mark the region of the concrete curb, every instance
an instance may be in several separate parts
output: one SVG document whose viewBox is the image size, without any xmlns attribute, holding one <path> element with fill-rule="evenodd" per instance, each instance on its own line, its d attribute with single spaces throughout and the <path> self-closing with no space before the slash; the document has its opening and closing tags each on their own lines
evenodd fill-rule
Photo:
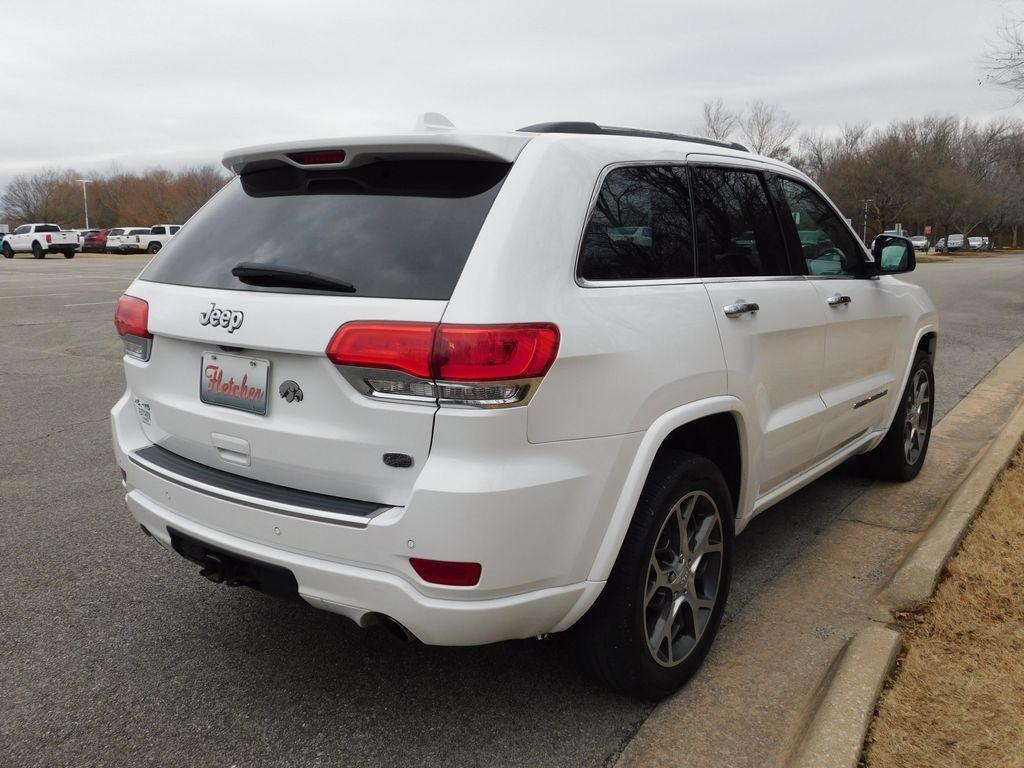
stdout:
<svg viewBox="0 0 1024 768">
<path fill-rule="evenodd" d="M 901 641 L 897 631 L 879 626 L 872 626 L 860 631 L 837 657 L 814 702 L 814 714 L 788 765 L 798 768 L 856 768 L 879 695 L 898 653 Z M 1016 410 L 996 437 L 984 451 L 960 486 L 950 495 L 939 514 L 881 592 L 876 602 L 875 619 L 890 622 L 894 612 L 914 607 L 932 596 L 947 562 L 958 548 L 971 521 L 984 505 L 995 481 L 1014 455 L 1024 435 L 1024 407 L 1023 403 Z"/>
<path fill-rule="evenodd" d="M 931 597 L 937 585 L 945 565 L 958 548 L 970 523 L 985 503 L 995 481 L 1014 455 L 1024 433 L 1024 405 L 1020 405 L 974 466 L 964 481 L 949 498 L 936 518 L 878 596 L 874 619 L 889 621 L 895 612 L 909 609 Z"/>
<path fill-rule="evenodd" d="M 889 628 L 873 626 L 860 631 L 838 656 L 818 695 L 815 717 L 794 752 L 793 759 L 786 764 L 794 768 L 822 768 L 836 766 L 857 767 L 863 742 L 883 685 L 896 659 L 901 643 L 899 634 Z"/>
</svg>

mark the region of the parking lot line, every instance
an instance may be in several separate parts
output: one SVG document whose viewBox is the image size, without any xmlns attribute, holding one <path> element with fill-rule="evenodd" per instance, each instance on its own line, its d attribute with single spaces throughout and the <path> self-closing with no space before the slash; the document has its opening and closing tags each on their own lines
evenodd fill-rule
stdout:
<svg viewBox="0 0 1024 768">
<path fill-rule="evenodd" d="M 62 296 L 75 295 L 72 293 L 51 293 L 49 294 L 34 294 L 24 295 L 4 296 L 0 296 L 0 300 L 9 299 L 31 298 L 38 297 L 49 297 Z"/>
</svg>

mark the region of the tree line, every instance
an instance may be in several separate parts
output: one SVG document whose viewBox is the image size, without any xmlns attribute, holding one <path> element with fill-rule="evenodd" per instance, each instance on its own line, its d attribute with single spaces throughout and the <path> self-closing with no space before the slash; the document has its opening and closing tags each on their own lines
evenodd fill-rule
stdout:
<svg viewBox="0 0 1024 768">
<path fill-rule="evenodd" d="M 159 223 L 183 223 L 226 183 L 228 177 L 225 171 L 213 165 L 201 165 L 177 171 L 154 169 L 138 173 L 119 170 L 92 176 L 92 182 L 87 185 L 89 222 L 92 228 L 109 228 L 119 226 L 148 226 Z M 15 176 L 0 197 L 0 222 L 9 224 L 12 228 L 23 223 L 38 222 L 57 223 L 63 228 L 83 228 L 85 224 L 85 208 L 80 174 L 72 170 L 47 170 Z"/>
<path fill-rule="evenodd" d="M 900 224 L 908 234 L 923 234 L 930 226 L 932 242 L 955 233 L 971 236 L 987 236 L 999 245 L 1017 247 L 1024 238 L 1024 122 L 1014 118 L 995 119 L 984 123 L 948 116 L 933 116 L 894 122 L 874 129 L 866 123 L 845 125 L 835 134 L 800 132 L 798 123 L 781 108 L 756 101 L 741 110 L 731 110 L 720 100 L 704 104 L 704 132 L 713 138 L 742 141 L 754 152 L 787 161 L 810 175 L 851 219 L 856 230 L 870 238 Z"/>
</svg>

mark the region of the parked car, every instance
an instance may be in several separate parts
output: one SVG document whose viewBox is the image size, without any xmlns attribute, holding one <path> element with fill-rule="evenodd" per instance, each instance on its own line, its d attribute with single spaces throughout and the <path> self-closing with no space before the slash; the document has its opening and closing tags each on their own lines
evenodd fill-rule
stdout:
<svg viewBox="0 0 1024 768">
<path fill-rule="evenodd" d="M 270 145 L 228 152 L 224 164 L 236 175 L 147 266 L 116 305 L 115 326 L 124 343 L 125 393 L 111 411 L 114 442 L 128 508 L 146 533 L 198 565 L 211 581 L 289 595 L 367 626 L 379 623 L 429 644 L 471 645 L 569 631 L 579 657 L 613 688 L 649 698 L 668 696 L 699 668 L 722 622 L 738 534 L 758 514 L 856 454 L 871 475 L 907 482 L 920 472 L 931 432 L 937 314 L 924 289 L 899 277 L 916 266 L 913 245 L 900 235 L 880 235 L 868 250 L 818 186 L 799 170 L 723 142 L 578 123 L 554 123 L 499 133 L 445 132 Z M 816 235 L 804 259 L 797 224 Z"/>
<path fill-rule="evenodd" d="M 76 232 L 64 231 L 56 224 L 48 223 L 23 224 L 4 238 L 2 249 L 5 258 L 12 258 L 17 253 L 32 253 L 35 258 L 42 259 L 49 253 L 60 253 L 67 259 L 73 258 L 79 245 L 79 240 Z"/>
<path fill-rule="evenodd" d="M 139 250 L 137 241 L 132 238 L 137 235 L 149 232 L 147 228 L 137 227 L 120 227 L 108 230 L 107 236 L 106 249 L 107 253 L 115 253 L 124 254 L 133 251 Z"/>
<path fill-rule="evenodd" d="M 154 226 L 142 233 L 130 235 L 126 244 L 129 248 L 154 254 L 158 253 L 161 249 L 182 226 L 163 224 Z"/>
<path fill-rule="evenodd" d="M 938 250 L 943 253 L 959 251 L 965 247 L 966 240 L 963 234 L 953 234 L 946 238 L 941 238 L 939 242 L 939 246 Z"/>
<path fill-rule="evenodd" d="M 79 246 L 78 248 L 79 252 L 85 252 L 85 242 L 88 236 L 92 235 L 99 231 L 95 229 L 74 229 L 66 231 L 74 232 L 78 236 L 79 242 Z"/>
<path fill-rule="evenodd" d="M 968 246 L 970 251 L 982 251 L 985 247 L 985 238 L 979 236 L 968 238 Z"/>
<path fill-rule="evenodd" d="M 921 235 L 910 237 L 910 239 L 916 251 L 922 251 L 927 253 L 930 247 L 930 243 L 927 237 Z"/>
<path fill-rule="evenodd" d="M 94 252 L 101 253 L 106 252 L 108 229 L 100 229 L 98 230 L 93 230 L 82 239 L 82 252 Z"/>
</svg>

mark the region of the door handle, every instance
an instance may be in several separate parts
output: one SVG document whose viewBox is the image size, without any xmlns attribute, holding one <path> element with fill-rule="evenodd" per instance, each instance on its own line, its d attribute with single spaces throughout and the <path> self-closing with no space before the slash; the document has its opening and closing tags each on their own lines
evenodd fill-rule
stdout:
<svg viewBox="0 0 1024 768">
<path fill-rule="evenodd" d="M 828 306 L 837 307 L 850 304 L 852 300 L 850 296 L 839 294 L 837 293 L 827 298 Z"/>
<path fill-rule="evenodd" d="M 748 302 L 744 300 L 740 300 L 732 304 L 727 305 L 723 308 L 724 314 L 728 317 L 733 318 L 738 317 L 744 314 L 751 314 L 756 313 L 759 309 L 759 304 L 752 302 Z"/>
</svg>

